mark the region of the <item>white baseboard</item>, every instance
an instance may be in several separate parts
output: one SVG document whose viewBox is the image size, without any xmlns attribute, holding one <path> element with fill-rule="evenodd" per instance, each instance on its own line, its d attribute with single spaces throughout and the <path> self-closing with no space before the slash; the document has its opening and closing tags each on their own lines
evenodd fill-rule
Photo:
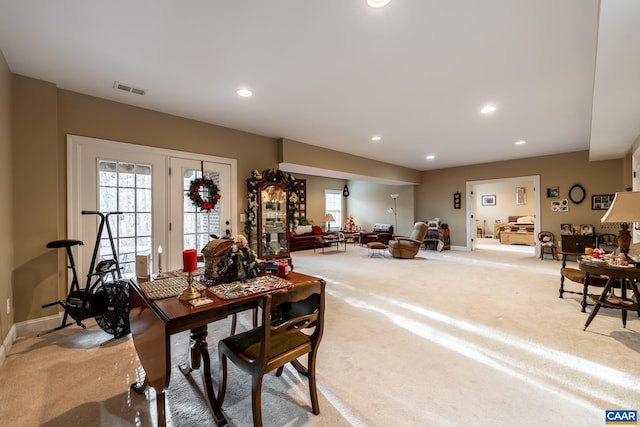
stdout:
<svg viewBox="0 0 640 427">
<path fill-rule="evenodd" d="M 60 314 L 25 321 L 13 325 L 16 329 L 16 336 L 19 337 L 33 335 L 53 329 L 61 324 L 62 315 Z"/>
<path fill-rule="evenodd" d="M 9 352 L 16 337 L 16 328 L 14 324 L 10 329 L 2 344 L 0 346 L 0 367 L 2 366 Z"/>
<path fill-rule="evenodd" d="M 11 349 L 13 343 L 17 337 L 33 335 L 53 329 L 61 324 L 62 315 L 59 314 L 17 323 L 14 323 L 10 329 L 4 341 L 0 346 L 0 367 L 3 365 L 5 360 Z"/>
</svg>

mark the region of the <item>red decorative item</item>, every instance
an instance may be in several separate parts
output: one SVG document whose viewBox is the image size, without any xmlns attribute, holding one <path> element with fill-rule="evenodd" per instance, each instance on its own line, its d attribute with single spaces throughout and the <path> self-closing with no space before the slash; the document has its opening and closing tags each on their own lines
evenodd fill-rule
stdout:
<svg viewBox="0 0 640 427">
<path fill-rule="evenodd" d="M 183 270 L 186 272 L 192 272 L 197 270 L 197 253 L 195 249 L 188 249 L 183 251 Z"/>
</svg>

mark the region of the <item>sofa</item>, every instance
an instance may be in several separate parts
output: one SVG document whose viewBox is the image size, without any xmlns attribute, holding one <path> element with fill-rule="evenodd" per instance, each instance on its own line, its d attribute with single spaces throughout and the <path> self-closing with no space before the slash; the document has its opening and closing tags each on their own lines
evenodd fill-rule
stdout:
<svg viewBox="0 0 640 427">
<path fill-rule="evenodd" d="M 389 224 L 374 224 L 371 232 L 362 231 L 360 234 L 360 244 L 363 246 L 370 242 L 380 242 L 388 246 L 389 239 L 390 241 L 393 237 L 393 233 L 394 229 L 393 225 Z"/>
<path fill-rule="evenodd" d="M 290 238 L 290 251 L 293 251 L 309 249 L 313 249 L 318 237 L 325 234 L 319 226 L 309 225 L 302 226 L 298 225 L 292 236 Z"/>
</svg>

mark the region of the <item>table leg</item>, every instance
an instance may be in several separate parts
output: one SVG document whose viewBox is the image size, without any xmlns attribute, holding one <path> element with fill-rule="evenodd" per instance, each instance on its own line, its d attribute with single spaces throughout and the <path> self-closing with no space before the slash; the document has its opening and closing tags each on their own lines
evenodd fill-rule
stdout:
<svg viewBox="0 0 640 427">
<path fill-rule="evenodd" d="M 157 420 L 158 427 L 166 427 L 165 401 L 165 392 L 161 392 L 156 394 Z"/>
<path fill-rule="evenodd" d="M 627 289 L 627 279 L 621 279 L 621 296 L 625 301 L 627 297 L 626 287 Z M 625 327 L 626 329 L 627 314 L 627 310 L 625 309 L 621 309 L 621 316 L 624 329 Z"/>
<path fill-rule="evenodd" d="M 630 281 L 630 285 L 632 290 L 635 297 L 636 302 L 638 309 L 637 314 L 638 312 L 639 318 L 640 316 L 640 293 L 636 284 L 635 281 Z"/>
<path fill-rule="evenodd" d="M 586 322 L 583 330 L 586 330 L 589 325 L 599 310 L 602 305 L 597 301 Z M 604 300 L 607 294 L 613 285 L 615 281 L 614 277 L 610 277 L 607 282 L 600 296 L 599 301 Z"/>
<path fill-rule="evenodd" d="M 191 372 L 200 368 L 202 360 L 204 365 L 203 380 L 206 389 L 206 393 L 215 421 L 218 426 L 227 426 L 228 424 L 222 412 L 220 404 L 213 389 L 210 362 L 210 357 L 208 351 L 208 344 L 206 340 L 207 334 L 207 325 L 191 329 L 190 338 L 190 362 L 179 366 L 182 373 L 186 376 Z"/>
</svg>

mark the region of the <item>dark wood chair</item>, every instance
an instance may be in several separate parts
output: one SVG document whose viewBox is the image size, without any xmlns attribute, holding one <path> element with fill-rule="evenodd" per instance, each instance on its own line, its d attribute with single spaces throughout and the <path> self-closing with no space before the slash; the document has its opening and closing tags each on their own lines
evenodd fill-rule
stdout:
<svg viewBox="0 0 640 427">
<path fill-rule="evenodd" d="M 598 240 L 598 248 L 602 249 L 608 253 L 614 252 L 618 247 L 618 236 L 614 234 L 608 233 L 604 233 L 597 236 Z"/>
<path fill-rule="evenodd" d="M 543 260 L 545 254 L 551 254 L 554 259 L 558 261 L 557 248 L 554 234 L 550 232 L 546 231 L 540 231 L 537 236 L 540 247 L 540 259 Z"/>
<path fill-rule="evenodd" d="M 281 376 L 284 365 L 290 362 L 299 372 L 308 377 L 312 410 L 315 415 L 320 413 L 317 394 L 315 370 L 317 350 L 323 335 L 325 294 L 325 282 L 296 286 L 287 291 L 268 294 L 261 300 L 262 314 L 262 325 L 249 331 L 226 338 L 218 343 L 220 381 L 218 397 L 222 406 L 226 390 L 227 359 L 252 376 L 252 405 L 254 426 L 262 426 L 261 407 L 262 380 L 264 375 L 273 370 L 277 370 L 276 375 Z M 296 359 L 308 354 L 306 368 Z"/>
</svg>

